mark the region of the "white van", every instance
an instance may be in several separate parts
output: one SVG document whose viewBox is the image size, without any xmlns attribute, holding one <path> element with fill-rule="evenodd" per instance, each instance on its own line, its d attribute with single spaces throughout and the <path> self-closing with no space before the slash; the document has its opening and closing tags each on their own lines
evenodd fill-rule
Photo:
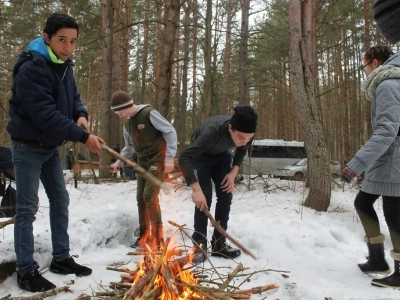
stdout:
<svg viewBox="0 0 400 300">
<path fill-rule="evenodd" d="M 293 164 L 302 159 L 307 157 L 304 142 L 267 139 L 261 140 L 254 140 L 247 153 L 240 168 L 240 173 L 247 175 L 272 175 L 276 169 Z"/>
</svg>

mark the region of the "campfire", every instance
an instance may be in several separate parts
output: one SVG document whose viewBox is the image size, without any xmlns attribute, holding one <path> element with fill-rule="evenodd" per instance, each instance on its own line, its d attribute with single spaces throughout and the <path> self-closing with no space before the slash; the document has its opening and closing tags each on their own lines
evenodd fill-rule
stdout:
<svg viewBox="0 0 400 300">
<path fill-rule="evenodd" d="M 168 249 L 171 238 L 167 238 L 161 249 L 155 250 L 147 245 L 147 251 L 141 252 L 129 252 L 128 255 L 139 255 L 144 257 L 134 270 L 124 267 L 115 268 L 111 266 L 107 269 L 122 272 L 119 282 L 111 282 L 110 287 L 114 290 L 109 292 L 98 292 L 95 296 L 109 296 L 113 299 L 120 299 L 129 300 L 133 299 L 154 300 L 187 300 L 210 299 L 230 300 L 235 299 L 239 300 L 244 299 L 250 299 L 251 294 L 257 294 L 279 287 L 275 283 L 244 290 L 239 289 L 240 286 L 247 282 L 252 275 L 262 272 L 273 271 L 285 273 L 285 271 L 273 270 L 263 270 L 246 274 L 242 273 L 248 270 L 240 262 L 230 274 L 220 274 L 210 261 L 212 268 L 205 269 L 203 264 L 199 265 L 192 265 L 193 249 L 181 246 L 172 249 Z M 182 227 L 172 222 L 169 223 L 179 226 L 181 232 L 189 237 L 189 236 Z M 233 281 L 237 282 L 239 278 L 243 282 L 236 286 L 232 284 Z"/>
</svg>

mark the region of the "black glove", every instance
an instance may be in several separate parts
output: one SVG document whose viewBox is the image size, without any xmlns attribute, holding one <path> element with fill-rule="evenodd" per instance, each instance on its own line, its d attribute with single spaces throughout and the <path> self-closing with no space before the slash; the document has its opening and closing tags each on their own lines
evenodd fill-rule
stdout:
<svg viewBox="0 0 400 300">
<path fill-rule="evenodd" d="M 341 177 L 343 181 L 348 182 L 346 183 L 350 183 L 357 175 L 346 166 L 343 170 L 342 173 Z"/>
</svg>

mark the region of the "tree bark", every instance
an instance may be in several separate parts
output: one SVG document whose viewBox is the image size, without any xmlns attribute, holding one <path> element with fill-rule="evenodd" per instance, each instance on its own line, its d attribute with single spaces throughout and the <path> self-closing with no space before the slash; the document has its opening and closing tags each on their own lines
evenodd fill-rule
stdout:
<svg viewBox="0 0 400 300">
<path fill-rule="evenodd" d="M 238 101 L 239 105 L 249 105 L 249 91 L 247 79 L 248 75 L 247 74 L 247 61 L 248 55 L 247 51 L 248 47 L 248 37 L 249 33 L 248 30 L 249 24 L 249 20 L 250 0 L 243 0 L 242 10 L 241 33 L 240 39 L 239 58 L 239 97 Z"/>
<path fill-rule="evenodd" d="M 162 42 L 163 40 L 162 55 L 160 61 L 160 72 L 159 83 L 157 87 L 157 96 L 158 110 L 165 118 L 169 119 L 170 107 L 170 98 L 171 86 L 172 72 L 174 60 L 174 54 L 176 38 L 176 34 L 179 24 L 180 0 L 169 0 L 166 6 L 164 14 L 164 27 L 162 31 Z"/>
<path fill-rule="evenodd" d="M 212 0 L 207 0 L 206 16 L 205 23 L 205 34 L 203 51 L 204 67 L 205 76 L 204 79 L 204 85 L 202 101 L 202 121 L 206 120 L 210 116 L 212 101 L 212 60 L 211 62 L 212 54 L 212 33 L 211 35 L 212 29 Z"/>
<path fill-rule="evenodd" d="M 100 136 L 104 139 L 106 143 L 110 140 L 111 132 L 110 133 L 111 123 L 111 118 L 116 116 L 111 116 L 110 101 L 112 90 L 113 53 L 113 27 L 115 0 L 102 0 L 102 4 L 104 8 L 104 32 L 105 36 L 104 41 L 104 48 L 103 67 L 101 93 L 102 97 L 100 109 Z M 104 167 L 111 163 L 111 155 L 100 155 L 100 163 L 99 174 L 100 178 L 109 177 L 111 173 Z"/>
<path fill-rule="evenodd" d="M 315 40 L 312 35 L 316 33 L 316 28 L 312 26 L 315 6 L 314 0 L 289 0 L 289 18 L 291 37 L 290 70 L 290 81 L 293 100 L 297 102 L 298 109 L 297 113 L 300 121 L 307 150 L 308 162 L 308 181 L 310 185 L 310 191 L 304 203 L 305 206 L 312 208 L 318 211 L 326 211 L 330 203 L 331 189 L 331 173 L 328 153 L 325 142 L 320 112 L 317 101 L 315 79 L 318 75 L 314 73 L 316 61 L 315 50 L 313 43 Z"/>
</svg>

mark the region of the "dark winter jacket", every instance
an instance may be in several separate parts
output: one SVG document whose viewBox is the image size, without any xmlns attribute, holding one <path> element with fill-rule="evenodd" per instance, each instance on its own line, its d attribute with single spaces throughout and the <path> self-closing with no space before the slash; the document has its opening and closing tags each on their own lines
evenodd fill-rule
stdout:
<svg viewBox="0 0 400 300">
<path fill-rule="evenodd" d="M 12 95 L 9 103 L 9 111 L 10 119 L 7 128 L 12 140 L 23 141 L 47 147 L 54 147 L 62 145 L 66 141 L 81 142 L 85 143 L 88 137 L 87 133 L 74 122 L 81 116 L 87 117 L 87 112 L 80 100 L 73 74 L 71 59 L 61 64 L 52 63 L 43 38 L 32 41 L 28 48 L 28 52 L 22 52 L 19 56 L 13 70 L 13 78 Z"/>
<path fill-rule="evenodd" d="M 184 150 L 179 159 L 179 165 L 188 184 L 191 184 L 197 181 L 193 168 L 192 161 L 202 155 L 209 156 L 216 156 L 228 151 L 236 146 L 230 134 L 228 126 L 229 126 L 231 118 L 230 116 L 218 115 L 208 119 L 197 128 L 192 135 L 191 139 L 191 143 L 186 150 Z M 233 159 L 232 165 L 240 166 L 243 161 L 245 155 L 253 140 L 250 140 L 246 146 L 237 147 Z"/>
</svg>

